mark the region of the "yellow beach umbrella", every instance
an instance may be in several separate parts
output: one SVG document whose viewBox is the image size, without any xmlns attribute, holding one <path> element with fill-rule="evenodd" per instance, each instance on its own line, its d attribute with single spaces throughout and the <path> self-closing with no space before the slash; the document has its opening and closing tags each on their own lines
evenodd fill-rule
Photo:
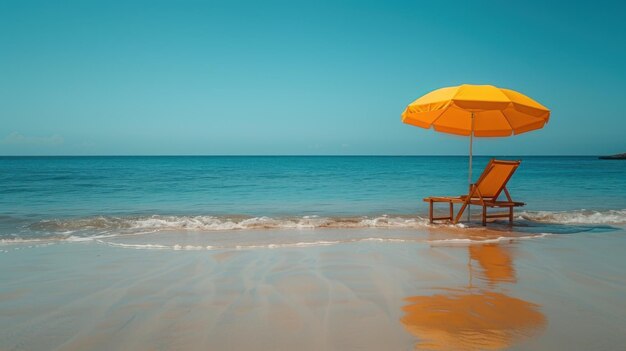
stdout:
<svg viewBox="0 0 626 351">
<path fill-rule="evenodd" d="M 470 137 L 469 183 L 472 182 L 471 168 L 472 164 L 472 146 L 474 137 L 502 137 L 515 135 L 542 128 L 549 120 L 550 112 L 547 108 L 530 98 L 518 92 L 489 85 L 464 85 L 442 88 L 431 92 L 419 98 L 407 106 L 402 115 L 402 121 L 408 124 L 445 133 Z"/>
</svg>

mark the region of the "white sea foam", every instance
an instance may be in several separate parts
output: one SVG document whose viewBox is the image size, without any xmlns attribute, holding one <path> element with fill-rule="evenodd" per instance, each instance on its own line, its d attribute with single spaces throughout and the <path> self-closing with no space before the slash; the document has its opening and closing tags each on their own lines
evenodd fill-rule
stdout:
<svg viewBox="0 0 626 351">
<path fill-rule="evenodd" d="M 264 249 L 300 248 L 319 246 L 325 246 L 363 242 L 386 242 L 393 243 L 416 242 L 419 240 L 392 238 L 367 237 L 369 238 L 357 238 L 338 240 L 322 240 L 306 242 L 278 243 L 246 244 L 215 246 L 209 245 L 205 246 L 201 245 L 188 245 L 176 244 L 168 245 L 151 243 L 137 244 L 114 242 L 103 240 L 96 240 L 96 242 L 110 246 L 130 249 L 157 250 L 191 251 L 208 250 L 241 250 Z"/>
<path fill-rule="evenodd" d="M 11 238 L 7 239 L 0 239 L 0 245 L 20 244 L 37 243 L 46 243 L 50 242 L 50 239 L 40 238 L 26 238 L 28 239 L 20 238 Z"/>
<path fill-rule="evenodd" d="M 389 216 L 367 217 L 324 217 L 310 216 L 279 218 L 265 217 L 236 218 L 209 216 L 164 216 L 156 215 L 147 217 L 99 217 L 76 219 L 64 219 L 44 220 L 30 225 L 29 229 L 37 231 L 50 231 L 66 235 L 84 231 L 95 231 L 101 234 L 113 232 L 130 233 L 150 231 L 164 231 L 168 230 L 187 231 L 219 231 L 253 229 L 293 229 L 336 228 L 420 228 L 428 226 L 428 221 L 418 216 L 414 217 Z"/>
<path fill-rule="evenodd" d="M 306 242 L 288 243 L 277 243 L 254 245 L 236 245 L 234 248 L 238 250 L 259 249 L 267 249 L 292 248 L 304 247 L 317 246 L 323 246 L 334 245 L 349 242 L 347 241 L 328 241 L 323 240 L 323 241 Z"/>
<path fill-rule="evenodd" d="M 244 250 L 267 249 L 302 248 L 320 246 L 326 246 L 355 243 L 366 242 L 397 243 L 418 242 L 423 241 L 419 239 L 385 238 L 375 237 L 368 237 L 366 238 L 354 238 L 339 240 L 323 240 L 304 242 L 279 243 L 248 244 L 217 246 L 187 245 L 175 244 L 171 245 L 155 244 L 129 244 L 97 240 L 100 243 L 116 247 L 135 249 L 147 249 L 186 251 L 211 250 Z M 432 240 L 424 241 L 432 246 L 467 245 L 491 243 L 506 242 L 520 240 L 536 239 L 545 237 L 552 234 L 546 233 L 522 236 L 502 236 L 495 238 L 455 238 Z"/>
<path fill-rule="evenodd" d="M 552 234 L 548 233 L 540 233 L 540 234 L 521 236 L 502 236 L 494 238 L 453 238 L 445 239 L 429 240 L 428 243 L 432 245 L 462 245 L 483 244 L 490 243 L 509 242 L 513 241 L 520 240 L 536 239 L 545 237 Z"/>
<path fill-rule="evenodd" d="M 566 211 L 549 211 L 521 212 L 517 218 L 540 222 L 563 224 L 622 224 L 626 223 L 626 209 L 616 210 L 596 211 L 581 209 L 582 210 Z"/>
<path fill-rule="evenodd" d="M 63 239 L 66 241 L 75 242 L 82 242 L 89 241 L 106 238 L 113 237 L 116 235 L 112 234 L 110 235 L 102 235 L 82 236 L 77 236 L 71 235 Z"/>
<path fill-rule="evenodd" d="M 4 247 L 8 249 L 0 249 L 0 253 L 7 253 L 14 250 L 20 250 L 37 248 L 44 247 L 55 244 L 55 242 L 47 240 L 39 239 L 27 239 L 15 238 L 13 239 L 0 239 L 0 247 L 4 246 Z"/>
<path fill-rule="evenodd" d="M 429 224 L 428 219 L 418 216 L 396 215 L 336 217 L 312 216 L 290 217 L 271 217 L 263 216 L 255 217 L 198 215 L 194 216 L 175 216 L 154 215 L 150 216 L 121 217 L 105 216 L 82 218 L 56 219 L 39 221 L 24 228 L 26 235 L 0 239 L 0 245 L 20 244 L 35 242 L 55 242 L 59 241 L 86 242 L 105 238 L 171 231 L 180 232 L 189 231 L 202 232 L 276 229 L 303 230 L 323 228 L 338 229 L 365 229 L 369 228 L 392 229 L 439 229 L 456 231 L 460 230 L 466 233 L 483 231 L 483 227 L 469 226 L 462 224 Z M 518 219 L 543 223 L 568 224 L 626 224 L 626 209 L 599 211 L 579 210 L 562 212 L 552 211 L 520 212 Z M 200 249 L 180 247 L 180 250 Z"/>
<path fill-rule="evenodd" d="M 462 223 L 454 224 L 438 224 L 434 226 L 430 225 L 427 219 L 419 216 L 392 216 L 386 215 L 376 216 L 331 217 L 311 216 L 274 218 L 265 216 L 255 217 L 237 217 L 200 215 L 196 216 L 174 216 L 155 215 L 140 217 L 96 217 L 76 219 L 65 219 L 43 220 L 28 226 L 30 230 L 50 232 L 69 237 L 84 237 L 83 232 L 90 235 L 131 234 L 165 231 L 221 231 L 255 229 L 272 229 L 361 228 L 419 229 L 437 227 L 459 228 L 463 229 L 472 227 Z M 626 210 L 591 211 L 587 210 L 561 211 L 526 211 L 519 214 L 517 218 L 537 222 L 568 224 L 613 224 L 626 223 Z"/>
<path fill-rule="evenodd" d="M 393 229 L 423 229 L 431 226 L 427 219 L 417 216 L 413 217 L 405 216 L 377 216 L 331 217 L 311 216 L 275 218 L 263 216 L 259 217 L 215 216 L 170 216 L 155 215 L 138 217 L 96 217 L 42 220 L 27 226 L 21 234 L 26 234 L 8 238 L 0 239 L 0 245 L 20 244 L 34 242 L 84 242 L 120 236 L 130 236 L 164 232 L 205 232 L 251 230 L 279 230 L 286 229 L 290 230 L 329 229 L 363 229 L 370 228 Z M 179 250 L 199 249 L 191 247 L 180 247 Z M 452 225 L 448 226 L 452 228 L 459 227 Z"/>
<path fill-rule="evenodd" d="M 110 242 L 105 241 L 101 240 L 97 240 L 97 242 L 111 246 L 116 247 L 135 249 L 172 249 L 174 248 L 166 245 L 152 244 L 129 244 Z"/>
</svg>

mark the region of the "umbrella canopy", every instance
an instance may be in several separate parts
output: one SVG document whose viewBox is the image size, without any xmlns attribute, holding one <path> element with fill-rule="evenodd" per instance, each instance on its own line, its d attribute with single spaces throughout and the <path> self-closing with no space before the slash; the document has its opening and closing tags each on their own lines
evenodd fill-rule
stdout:
<svg viewBox="0 0 626 351">
<path fill-rule="evenodd" d="M 489 85 L 465 85 L 443 88 L 430 92 L 411 103 L 402 114 L 402 122 L 427 129 L 432 128 L 439 132 L 474 137 L 502 137 L 526 132 L 542 128 L 549 120 L 550 112 L 547 108 L 530 98 L 518 92 Z"/>
</svg>

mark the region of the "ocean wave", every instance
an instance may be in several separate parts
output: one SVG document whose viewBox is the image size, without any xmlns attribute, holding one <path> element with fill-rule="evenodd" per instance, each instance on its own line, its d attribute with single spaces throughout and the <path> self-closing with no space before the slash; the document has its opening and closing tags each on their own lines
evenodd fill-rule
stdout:
<svg viewBox="0 0 626 351">
<path fill-rule="evenodd" d="M 96 231 L 102 233 L 116 231 L 126 232 L 175 230 L 180 231 L 220 231 L 254 229 L 303 229 L 326 228 L 422 228 L 430 224 L 427 219 L 419 217 L 384 216 L 370 217 L 328 217 L 308 216 L 283 218 L 261 217 L 251 217 L 247 218 L 206 216 L 170 216 L 155 215 L 143 217 L 97 217 L 74 219 L 63 219 L 43 220 L 27 226 L 29 230 L 63 233 L 69 235 L 82 231 Z"/>
<path fill-rule="evenodd" d="M 196 215 L 188 215 L 112 216 L 100 216 L 77 218 L 62 218 L 42 220 L 24 226 L 0 238 L 0 245 L 21 244 L 64 241 L 75 242 L 98 240 L 113 237 L 139 235 L 167 232 L 224 232 L 242 230 L 282 230 L 335 229 L 361 229 L 424 230 L 474 236 L 480 236 L 486 231 L 515 231 L 527 233 L 537 227 L 531 223 L 546 223 L 541 225 L 541 232 L 564 233 L 563 228 L 573 228 L 580 232 L 581 225 L 587 224 L 596 227 L 612 224 L 619 225 L 626 224 L 626 210 L 591 211 L 587 210 L 561 211 L 527 211 L 518 213 L 518 224 L 513 227 L 504 227 L 492 224 L 485 228 L 475 222 L 471 225 L 463 224 L 430 224 L 428 219 L 420 216 L 394 215 L 334 217 L 330 216 L 272 217 L 263 216 L 259 217 Z M 503 239 L 487 239 L 490 240 L 507 240 L 508 236 Z M 463 238 L 449 240 L 469 240 Z"/>
<path fill-rule="evenodd" d="M 445 227 L 463 229 L 476 227 L 460 223 L 455 225 L 449 224 L 430 225 L 428 219 L 420 216 L 396 215 L 364 216 L 339 217 L 327 216 L 275 217 L 260 216 L 256 217 L 197 215 L 153 215 L 149 216 L 120 217 L 108 216 L 42 220 L 26 226 L 26 230 L 64 237 L 83 237 L 85 233 L 90 236 L 103 235 L 133 234 L 164 231 L 222 231 L 254 229 L 301 229 L 334 228 L 339 229 L 364 228 L 416 229 Z M 541 223 L 570 224 L 626 224 L 626 209 L 620 210 L 592 211 L 588 210 L 558 211 L 525 211 L 518 214 L 517 219 Z"/>
<path fill-rule="evenodd" d="M 523 212 L 519 213 L 518 218 L 531 221 L 538 222 L 564 224 L 626 224 L 626 209 L 618 210 L 595 211 L 582 209 L 581 210 L 567 211 L 547 211 Z"/>
</svg>

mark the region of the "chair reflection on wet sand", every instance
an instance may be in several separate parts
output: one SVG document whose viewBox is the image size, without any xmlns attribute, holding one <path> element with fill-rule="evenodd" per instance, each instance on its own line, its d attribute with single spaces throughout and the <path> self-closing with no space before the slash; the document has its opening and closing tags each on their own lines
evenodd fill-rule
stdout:
<svg viewBox="0 0 626 351">
<path fill-rule="evenodd" d="M 485 281 L 491 286 L 504 282 L 516 283 L 516 274 L 511 255 L 507 249 L 499 244 L 490 243 L 479 245 L 470 245 L 468 249 L 470 260 L 470 273 L 472 272 L 471 267 L 471 262 L 476 261 L 482 269 L 480 278 Z"/>
<path fill-rule="evenodd" d="M 506 187 L 507 183 L 515 171 L 519 166 L 521 161 L 505 161 L 492 159 L 488 164 L 476 183 L 470 185 L 469 194 L 456 197 L 441 197 L 433 196 L 425 198 L 422 200 L 429 203 L 429 219 L 431 223 L 436 220 L 449 220 L 457 224 L 467 207 L 473 205 L 478 205 L 482 207 L 482 225 L 485 226 L 488 218 L 508 218 L 511 224 L 513 221 L 513 208 L 526 205 L 522 202 L 513 201 Z M 447 203 L 449 206 L 449 216 L 434 217 L 434 203 Z M 487 208 L 505 208 L 509 210 L 505 213 L 487 214 Z M 462 205 L 458 213 L 454 218 L 454 203 L 459 203 Z M 497 200 L 503 191 L 507 200 Z"/>
<path fill-rule="evenodd" d="M 488 290 L 473 287 L 471 281 L 468 288 L 450 289 L 442 289 L 441 293 L 428 296 L 415 296 L 406 298 L 407 304 L 402 308 L 405 313 L 401 320 L 407 330 L 419 339 L 415 349 L 440 350 L 497 350 L 510 347 L 524 338 L 534 335 L 545 326 L 546 320 L 538 305 L 505 294 L 491 289 L 497 284 L 505 282 L 514 283 L 516 279 L 512 259 L 506 248 L 496 244 L 469 246 L 470 260 L 477 260 L 482 270 L 479 275 L 488 283 Z"/>
</svg>

